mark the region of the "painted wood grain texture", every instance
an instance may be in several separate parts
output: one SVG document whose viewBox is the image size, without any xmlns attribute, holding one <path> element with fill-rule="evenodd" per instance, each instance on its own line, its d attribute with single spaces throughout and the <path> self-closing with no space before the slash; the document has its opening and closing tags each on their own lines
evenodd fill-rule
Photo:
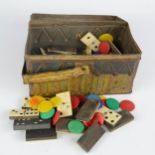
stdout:
<svg viewBox="0 0 155 155">
<path fill-rule="evenodd" d="M 51 96 L 56 94 L 54 93 L 57 93 L 65 91 L 69 91 L 72 93 L 70 94 L 81 95 L 86 95 L 95 91 L 96 94 L 111 94 L 116 93 L 114 94 L 123 93 L 127 93 L 131 92 L 132 88 L 133 77 L 129 75 L 123 74 L 115 75 L 115 76 L 108 74 L 102 75 L 100 76 L 95 76 L 95 79 L 93 74 L 88 74 L 90 75 L 84 75 L 80 77 L 78 78 L 80 79 L 73 79 L 58 81 L 60 82 L 55 81 L 44 83 L 38 83 L 30 84 L 30 94 L 33 95 L 46 95 L 50 97 Z M 48 88 L 47 89 L 47 94 L 44 94 L 41 90 L 41 85 L 44 85 L 42 84 L 47 84 Z M 85 84 L 83 87 L 82 82 L 82 78 L 85 78 Z M 55 88 L 56 83 L 58 85 L 56 89 Z M 101 76 L 102 76 L 102 82 L 101 80 Z M 94 83 L 92 82 L 97 81 Z"/>
<path fill-rule="evenodd" d="M 42 73 L 38 74 L 24 75 L 24 79 L 25 83 L 40 83 L 52 81 L 58 81 L 68 79 L 74 78 L 78 77 L 82 75 L 89 74 L 90 72 L 89 68 L 88 66 L 84 66 L 82 67 L 75 67 L 77 68 L 62 71 L 52 72 Z"/>
<path fill-rule="evenodd" d="M 95 123 L 85 131 L 84 136 L 83 134 L 77 142 L 80 146 L 81 147 L 87 152 L 89 152 L 98 141 L 103 135 L 105 132 L 105 130 L 97 123 Z"/>
<path fill-rule="evenodd" d="M 99 93 L 95 90 L 97 89 L 96 85 L 97 87 L 98 77 L 97 76 L 93 76 L 92 84 L 92 88 L 91 89 L 92 93 Z"/>
<path fill-rule="evenodd" d="M 41 92 L 43 92 L 43 96 L 46 96 L 47 87 L 47 83 L 43 83 L 39 84 L 41 85 Z"/>
<path fill-rule="evenodd" d="M 122 117 L 120 121 L 114 126 L 110 126 L 112 125 L 105 123 L 107 124 L 105 124 L 109 131 L 111 132 L 121 127 L 134 120 L 134 116 L 132 114 L 125 110 L 121 111 L 119 113 Z"/>
<path fill-rule="evenodd" d="M 84 121 L 89 121 L 93 116 L 96 111 L 97 107 L 98 109 L 99 103 L 95 101 L 87 100 L 83 105 L 79 111 L 76 116 L 76 120 L 77 119 Z"/>
<path fill-rule="evenodd" d="M 57 138 L 57 133 L 56 135 L 55 127 L 52 127 L 48 129 L 40 129 L 30 130 L 26 130 L 26 141 L 42 140 L 55 139 Z"/>
<path fill-rule="evenodd" d="M 79 95 L 80 94 L 84 94 L 86 86 L 85 85 L 87 78 L 86 80 L 86 76 L 82 76 L 80 80 L 81 80 L 80 86 L 79 90 L 80 89 Z"/>
<path fill-rule="evenodd" d="M 48 96 L 50 96 L 50 91 L 51 93 L 53 89 L 52 85 L 52 82 L 47 82 L 47 88 Z"/>
</svg>

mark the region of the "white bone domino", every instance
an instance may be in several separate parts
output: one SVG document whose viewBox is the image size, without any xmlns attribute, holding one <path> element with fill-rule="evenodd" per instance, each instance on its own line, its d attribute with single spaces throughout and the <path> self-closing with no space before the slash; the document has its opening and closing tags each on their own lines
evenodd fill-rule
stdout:
<svg viewBox="0 0 155 155">
<path fill-rule="evenodd" d="M 34 118 L 38 118 L 39 116 L 39 112 L 37 110 L 29 109 L 25 109 L 15 110 L 15 109 L 11 111 L 9 115 L 9 118 L 12 119 L 23 119 Z"/>
<path fill-rule="evenodd" d="M 64 92 L 56 94 L 56 96 L 60 97 L 62 101 L 62 103 L 58 105 L 57 110 L 61 112 L 60 118 L 61 117 L 71 116 L 72 114 L 72 110 L 71 99 L 70 92 L 66 91 L 68 92 Z"/>
<path fill-rule="evenodd" d="M 104 107 L 100 109 L 99 112 L 100 112 L 104 115 L 105 121 L 106 122 L 111 125 L 114 126 L 117 124 L 122 117 L 119 113 L 116 112 L 111 110 L 105 106 L 102 106 Z"/>
<path fill-rule="evenodd" d="M 100 43 L 100 41 L 90 32 L 89 32 L 80 39 L 82 43 L 83 42 L 86 46 L 87 44 L 87 48 L 88 47 L 95 52 L 98 51 Z"/>
</svg>

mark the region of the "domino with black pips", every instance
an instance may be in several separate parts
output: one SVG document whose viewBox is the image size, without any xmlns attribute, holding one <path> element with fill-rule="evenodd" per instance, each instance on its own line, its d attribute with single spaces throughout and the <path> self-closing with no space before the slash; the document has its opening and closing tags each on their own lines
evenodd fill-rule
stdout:
<svg viewBox="0 0 155 155">
<path fill-rule="evenodd" d="M 25 110 L 23 109 L 18 109 L 20 110 L 14 109 L 10 111 L 9 116 L 10 119 L 20 119 L 24 118 L 25 112 Z"/>
<path fill-rule="evenodd" d="M 22 109 L 31 109 L 30 105 L 29 104 L 29 98 L 28 97 L 24 97 L 22 100 Z"/>
<path fill-rule="evenodd" d="M 9 118 L 12 119 L 22 119 L 35 118 L 39 118 L 39 112 L 37 110 L 31 109 L 23 109 L 15 110 L 16 109 L 12 110 L 11 111 L 9 115 Z"/>
<path fill-rule="evenodd" d="M 39 111 L 34 109 L 26 109 L 25 112 L 25 118 L 38 118 L 39 116 Z"/>
<path fill-rule="evenodd" d="M 71 97 L 70 92 L 68 91 L 66 92 L 64 92 L 56 94 L 56 96 L 61 98 L 62 102 L 62 103 L 57 106 L 57 110 L 61 112 L 60 118 L 61 117 L 65 117 L 72 116 L 73 112 L 72 112 Z"/>
<path fill-rule="evenodd" d="M 122 116 L 118 113 L 112 110 L 111 110 L 105 106 L 104 106 L 98 111 L 102 113 L 105 119 L 105 123 L 110 125 L 113 126 L 114 126 L 121 120 Z"/>
<path fill-rule="evenodd" d="M 97 51 L 99 50 L 100 41 L 90 32 L 89 32 L 80 39 L 81 41 L 82 42 L 90 49 L 96 52 Z"/>
<path fill-rule="evenodd" d="M 26 130 L 41 129 L 47 129 L 51 127 L 50 120 L 43 120 L 38 118 L 35 118 L 31 119 L 18 119 L 14 120 L 14 126 L 13 124 L 14 130 Z"/>
<path fill-rule="evenodd" d="M 121 110 L 123 111 L 118 112 L 122 117 L 120 121 L 114 126 L 112 126 L 109 124 L 105 124 L 105 125 L 110 132 L 111 132 L 121 127 L 134 120 L 134 116 L 129 112 L 125 110 Z"/>
</svg>

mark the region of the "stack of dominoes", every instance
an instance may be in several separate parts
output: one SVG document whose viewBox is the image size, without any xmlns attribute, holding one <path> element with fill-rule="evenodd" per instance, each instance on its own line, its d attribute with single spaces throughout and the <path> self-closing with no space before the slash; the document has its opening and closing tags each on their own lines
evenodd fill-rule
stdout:
<svg viewBox="0 0 155 155">
<path fill-rule="evenodd" d="M 102 136 L 106 132 L 105 127 L 110 132 L 126 124 L 134 119 L 133 115 L 130 113 L 135 107 L 133 102 L 128 100 L 124 100 L 120 102 L 113 98 L 106 98 L 103 96 L 99 96 L 95 94 L 90 94 L 87 96 L 71 96 L 69 92 L 62 92 L 51 98 L 45 98 L 41 96 L 33 96 L 29 98 L 24 98 L 23 104 L 20 110 L 11 110 L 9 117 L 14 120 L 14 130 L 26 130 L 26 141 L 36 140 L 51 139 L 56 139 L 59 132 L 69 133 L 82 134 L 82 135 L 77 142 L 86 152 L 89 152 L 91 149 Z"/>
</svg>

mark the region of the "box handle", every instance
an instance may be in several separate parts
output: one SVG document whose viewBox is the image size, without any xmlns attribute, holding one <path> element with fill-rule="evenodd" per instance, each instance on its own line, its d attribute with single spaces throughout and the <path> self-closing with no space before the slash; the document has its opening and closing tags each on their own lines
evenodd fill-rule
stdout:
<svg viewBox="0 0 155 155">
<path fill-rule="evenodd" d="M 84 75 L 86 75 L 90 73 L 90 69 L 89 66 L 79 66 L 81 67 L 77 67 L 73 69 L 64 70 L 60 71 L 50 72 L 35 74 L 27 74 L 23 75 L 24 82 L 25 84 L 38 83 L 46 82 L 55 81 L 65 80 L 78 77 Z"/>
</svg>

